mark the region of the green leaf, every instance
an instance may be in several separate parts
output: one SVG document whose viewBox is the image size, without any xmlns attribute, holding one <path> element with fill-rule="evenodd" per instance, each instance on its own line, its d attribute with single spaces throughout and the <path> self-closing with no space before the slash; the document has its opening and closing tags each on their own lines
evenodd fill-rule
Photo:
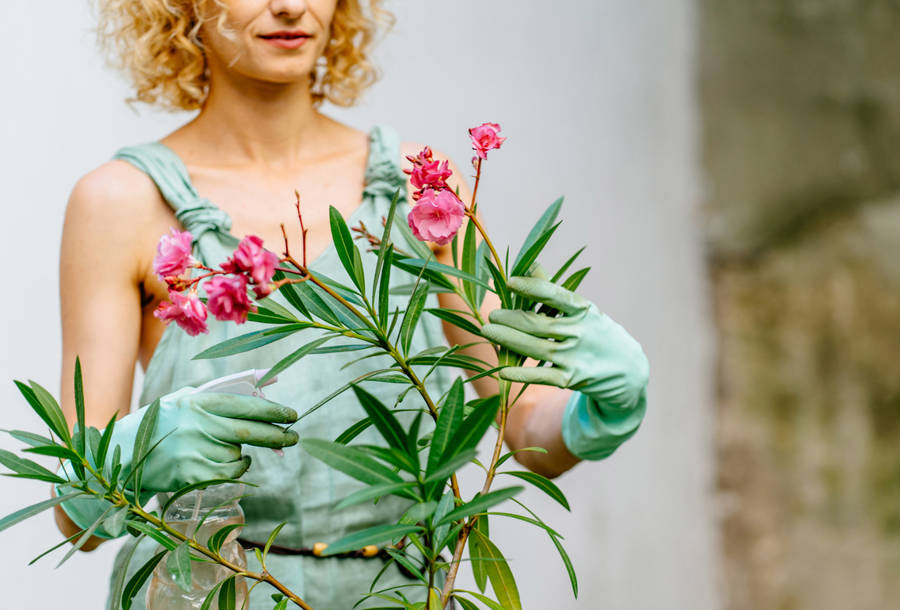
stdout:
<svg viewBox="0 0 900 610">
<path fill-rule="evenodd" d="M 356 384 L 375 376 L 385 373 L 393 372 L 395 369 L 382 369 L 366 372 L 353 380 L 345 384 L 327 396 L 322 399 L 305 411 L 298 417 L 298 422 L 313 413 L 336 397 Z"/>
<path fill-rule="evenodd" d="M 559 280 L 571 266 L 574 262 L 586 248 L 586 246 L 581 248 L 563 264 L 561 268 L 552 276 L 551 281 L 553 283 L 557 283 Z"/>
<path fill-rule="evenodd" d="M 121 610 L 122 594 L 127 573 L 127 569 L 131 562 L 131 560 L 137 549 L 139 540 L 135 540 L 130 543 L 126 543 L 125 547 L 122 551 L 124 557 L 124 561 L 112 578 L 109 597 L 110 606 L 110 610 Z"/>
<path fill-rule="evenodd" d="M 125 520 L 129 513 L 129 506 L 124 506 L 107 517 L 103 524 L 103 528 L 110 536 L 117 537 L 122 534 L 125 524 Z"/>
<path fill-rule="evenodd" d="M 292 312 L 273 299 L 271 295 L 263 299 L 256 302 L 257 308 L 257 314 L 264 317 L 272 319 L 271 323 L 299 323 L 300 321 Z"/>
<path fill-rule="evenodd" d="M 219 582 L 212 588 L 206 596 L 201 606 L 201 610 L 210 610 L 212 604 L 215 599 L 218 592 L 228 580 L 235 578 L 234 576 L 230 576 L 229 578 Z"/>
<path fill-rule="evenodd" d="M 563 202 L 564 198 L 560 197 L 547 208 L 528 234 L 514 263 L 514 268 L 519 268 L 519 264 L 523 257 L 556 221 Z M 532 264 L 528 263 L 525 271 Z M 511 275 L 519 275 L 517 272 Z"/>
<path fill-rule="evenodd" d="M 463 422 L 452 436 L 441 459 L 447 460 L 454 455 L 470 449 L 474 449 L 494 420 L 500 405 L 500 395 L 495 395 L 479 404 Z"/>
<path fill-rule="evenodd" d="M 451 438 L 456 434 L 462 425 L 464 412 L 464 388 L 461 379 L 457 377 L 454 381 L 440 410 L 433 435 L 427 463 L 426 478 L 436 471 L 448 449 Z"/>
<path fill-rule="evenodd" d="M 546 454 L 548 453 L 546 449 L 541 447 L 528 447 L 522 448 L 516 450 L 510 451 L 500 457 L 495 465 L 495 470 L 497 469 L 504 463 L 509 459 L 518 453 L 521 452 L 527 451 L 539 453 Z"/>
<path fill-rule="evenodd" d="M 475 528 L 471 531 L 478 539 L 479 544 L 486 560 L 484 564 L 494 593 L 501 606 L 507 610 L 521 610 L 521 604 L 517 587 L 511 571 L 505 558 L 490 539 Z"/>
<path fill-rule="evenodd" d="M 217 485 L 231 483 L 239 483 L 246 485 L 247 483 L 234 479 L 215 479 L 199 482 L 187 485 L 170 494 L 167 500 L 164 504 L 160 512 L 165 517 L 169 508 L 180 498 L 193 491 L 206 488 Z"/>
<path fill-rule="evenodd" d="M 520 486 L 513 487 L 496 490 L 483 495 L 478 495 L 471 501 L 451 511 L 441 519 L 441 521 L 435 524 L 436 526 L 462 519 L 481 512 L 506 500 L 521 492 L 524 488 Z"/>
<path fill-rule="evenodd" d="M 126 528 L 135 530 L 148 536 L 156 541 L 168 551 L 174 550 L 178 543 L 164 533 L 142 521 L 134 520 L 126 521 Z"/>
<path fill-rule="evenodd" d="M 479 610 L 478 606 L 469 600 L 463 597 L 454 595 L 453 599 L 459 603 L 463 610 Z"/>
<path fill-rule="evenodd" d="M 306 438 L 300 440 L 300 444 L 310 455 L 345 474 L 370 485 L 402 482 L 401 478 L 392 470 L 377 461 L 358 448 L 342 445 L 319 439 Z"/>
<path fill-rule="evenodd" d="M 356 422 L 349 427 L 336 438 L 334 442 L 338 444 L 346 445 L 347 444 L 372 425 L 372 421 L 368 418 L 366 418 Z"/>
<path fill-rule="evenodd" d="M 118 411 L 111 416 L 108 424 L 104 430 L 102 435 L 100 441 L 97 451 L 94 455 L 94 459 L 98 470 L 102 472 L 102 470 L 106 462 L 106 458 L 117 418 Z"/>
<path fill-rule="evenodd" d="M 413 274 L 418 274 L 424 268 L 426 272 L 423 276 L 431 281 L 435 281 L 434 277 L 443 274 L 454 276 L 476 285 L 482 286 L 493 293 L 493 288 L 485 281 L 472 274 L 432 260 L 404 258 L 395 255 L 394 266 L 401 268 Z M 453 284 L 445 278 L 443 282 L 435 282 L 444 285 L 453 289 Z"/>
<path fill-rule="evenodd" d="M 428 494 L 429 498 L 437 490 L 440 490 L 443 484 L 447 479 L 451 475 L 470 462 L 477 456 L 477 452 L 473 449 L 457 454 L 447 462 L 438 464 L 433 472 L 429 473 L 422 482 L 432 488 Z M 432 487 L 438 488 L 436 490 Z"/>
<path fill-rule="evenodd" d="M 420 502 L 415 504 L 406 511 L 403 516 L 401 522 L 404 523 L 420 523 L 424 522 L 432 516 L 438 504 L 436 501 L 428 501 L 426 502 Z"/>
<path fill-rule="evenodd" d="M 464 593 L 471 596 L 485 604 L 492 610 L 508 610 L 490 598 L 477 592 L 460 589 L 455 589 L 456 593 Z M 459 599 L 458 595 L 454 596 Z"/>
<path fill-rule="evenodd" d="M 67 483 L 66 479 L 59 476 L 35 462 L 20 457 L 9 451 L 0 449 L 0 464 L 8 468 L 16 473 L 23 478 L 28 478 L 62 484 Z"/>
<path fill-rule="evenodd" d="M 374 425 L 389 446 L 410 456 L 416 455 L 410 452 L 406 440 L 406 436 L 401 425 L 392 412 L 373 395 L 358 386 L 353 386 L 356 397 Z"/>
<path fill-rule="evenodd" d="M 460 368 L 481 373 L 490 370 L 492 367 L 483 361 L 476 358 L 461 354 L 455 354 L 451 356 L 432 357 L 432 356 L 410 358 L 408 362 L 411 365 L 434 365 L 436 362 L 440 366 L 456 368 Z"/>
<path fill-rule="evenodd" d="M 480 279 L 482 283 L 476 286 L 475 295 L 475 309 L 481 309 L 487 290 L 486 286 L 489 285 L 490 272 L 484 262 L 490 255 L 486 240 L 482 241 L 479 245 L 476 251 L 476 258 L 475 275 Z"/>
<path fill-rule="evenodd" d="M 254 331 L 225 340 L 201 352 L 193 357 L 194 360 L 219 358 L 253 350 L 290 336 L 311 326 L 307 321 Z"/>
<path fill-rule="evenodd" d="M 408 355 L 409 351 L 417 324 L 423 310 L 428 293 L 429 281 L 423 281 L 419 286 L 410 300 L 400 328 L 399 342 L 402 348 L 404 355 Z"/>
<path fill-rule="evenodd" d="M 464 330 L 477 336 L 482 336 L 479 327 L 469 320 L 459 315 L 443 309 L 431 308 L 425 309 L 425 311 Z"/>
<path fill-rule="evenodd" d="M 50 548 L 40 554 L 32 559 L 28 564 L 29 566 L 34 564 L 45 556 L 51 553 L 61 547 L 72 542 L 84 533 L 84 530 L 79 530 L 72 535 Z"/>
<path fill-rule="evenodd" d="M 262 554 L 263 559 L 266 558 L 270 549 L 281 530 L 286 524 L 286 522 L 282 522 L 274 529 L 268 538 L 264 547 Z"/>
<path fill-rule="evenodd" d="M 389 547 L 385 548 L 385 550 L 389 556 L 399 563 L 404 567 L 424 584 L 427 585 L 428 581 L 426 577 L 422 572 L 420 568 L 415 565 L 408 557 L 401 552 Z"/>
<path fill-rule="evenodd" d="M 64 415 L 53 397 L 37 383 L 31 381 L 31 388 L 20 381 L 14 381 L 16 386 L 32 408 L 38 415 L 63 442 L 67 446 L 71 445 L 71 439 Z"/>
<path fill-rule="evenodd" d="M 218 610 L 236 610 L 236 577 L 233 575 L 226 579 L 223 583 L 219 592 L 218 603 Z"/>
<path fill-rule="evenodd" d="M 333 335 L 327 335 L 302 346 L 278 362 L 257 382 L 257 386 L 260 387 L 297 362 L 323 344 L 336 337 Z"/>
<path fill-rule="evenodd" d="M 390 269 L 391 263 L 387 262 L 387 267 L 385 267 L 385 259 L 387 255 L 387 250 L 391 249 L 391 233 L 396 210 L 400 195 L 400 188 L 398 188 L 393 197 L 385 221 L 381 239 L 381 245 L 379 249 L 372 286 L 372 294 L 376 296 L 376 290 L 379 286 L 380 276 L 383 270 Z"/>
<path fill-rule="evenodd" d="M 551 528 L 543 522 L 529 517 L 513 513 L 491 511 L 480 517 L 477 523 L 479 524 L 484 520 L 485 516 L 494 516 L 511 518 L 525 522 L 534 525 L 543 529 L 552 537 L 563 538 L 557 531 Z"/>
<path fill-rule="evenodd" d="M 417 456 L 414 457 L 401 450 L 375 445 L 358 445 L 356 447 L 400 469 L 408 472 L 414 475 L 418 475 L 420 467 L 417 460 Z"/>
<path fill-rule="evenodd" d="M 134 574 L 125 586 L 122 595 L 122 610 L 129 610 L 135 597 L 143 585 L 150 576 L 157 565 L 165 555 L 167 551 L 163 550 L 156 554 L 141 567 Z"/>
<path fill-rule="evenodd" d="M 487 584 L 488 577 L 485 565 L 487 559 L 486 555 L 479 544 L 477 536 L 471 535 L 468 541 L 468 548 L 472 571 L 476 585 L 481 592 L 485 591 Z M 476 523 L 476 527 L 483 520 L 479 519 Z"/>
<path fill-rule="evenodd" d="M 562 287 L 573 292 L 579 287 L 583 280 L 590 271 L 592 267 L 586 267 L 575 272 L 563 282 Z"/>
<path fill-rule="evenodd" d="M 340 319 L 333 309 L 331 308 L 319 292 L 321 289 L 314 287 L 308 281 L 300 284 L 296 284 L 295 288 L 297 292 L 302 298 L 310 312 L 316 317 L 333 325 L 341 325 Z"/>
<path fill-rule="evenodd" d="M 473 222 L 469 220 L 464 234 L 462 258 L 462 271 L 476 279 L 476 228 Z M 463 287 L 464 292 L 468 300 L 474 306 L 476 301 L 475 290 L 475 284 L 470 281 L 464 280 Z"/>
<path fill-rule="evenodd" d="M 224 526 L 216 531 L 209 539 L 206 546 L 213 552 L 217 554 L 219 553 L 229 534 L 237 528 L 243 527 L 244 523 L 233 523 Z"/>
<path fill-rule="evenodd" d="M 166 566 L 172 578 L 179 587 L 188 594 L 192 591 L 192 572 L 190 556 L 190 550 L 186 541 L 176 546 L 175 550 L 169 553 L 166 562 Z"/>
<path fill-rule="evenodd" d="M 390 524 L 371 527 L 344 537 L 332 544 L 323 552 L 323 556 L 338 554 L 362 548 L 369 545 L 374 545 L 400 538 L 414 532 L 425 531 L 422 527 L 414 525 Z"/>
<path fill-rule="evenodd" d="M 29 432 L 18 430 L 2 430 L 15 439 L 32 447 L 40 447 L 53 445 L 57 444 L 53 440 L 47 437 Z"/>
<path fill-rule="evenodd" d="M 82 494 L 82 492 L 73 492 L 48 499 L 19 510 L 6 516 L 0 520 L 0 532 L 18 523 L 61 503 L 72 499 Z"/>
<path fill-rule="evenodd" d="M 284 297 L 287 302 L 291 305 L 304 317 L 311 320 L 312 318 L 311 314 L 296 288 L 296 284 L 285 283 L 280 286 L 279 291 Z M 286 274 L 277 270 L 273 277 L 274 280 L 278 281 L 286 278 Z"/>
<path fill-rule="evenodd" d="M 561 223 L 557 223 L 549 228 L 530 246 L 528 250 L 521 254 L 521 258 L 515 263 L 511 276 L 521 276 L 527 274 L 533 264 L 549 240 L 558 228 Z"/>
<path fill-rule="evenodd" d="M 77 421 L 77 432 L 74 439 L 75 448 L 81 455 L 85 455 L 86 447 L 86 438 L 85 409 L 83 389 L 83 382 L 80 358 L 76 357 L 74 377 L 74 393 Z"/>
<path fill-rule="evenodd" d="M 438 522 L 455 507 L 455 498 L 452 492 L 449 491 L 441 497 L 432 519 L 432 523 Z M 434 548 L 440 548 L 440 544 L 448 534 L 451 526 L 450 523 L 435 527 L 434 532 L 434 540 L 438 542 Z"/>
<path fill-rule="evenodd" d="M 344 219 L 334 206 L 330 206 L 329 213 L 331 232 L 334 245 L 340 259 L 348 275 L 360 291 L 364 291 L 364 279 L 359 251 L 354 242 Z"/>
<path fill-rule="evenodd" d="M 65 447 L 53 444 L 55 445 L 50 445 L 27 448 L 23 450 L 23 452 L 59 458 L 65 460 L 69 460 L 76 461 L 80 463 L 81 459 L 80 455 Z"/>
<path fill-rule="evenodd" d="M 134 469 L 132 474 L 134 478 L 133 487 L 136 496 L 140 497 L 142 489 L 141 486 L 141 480 L 144 460 L 149 453 L 150 449 L 150 445 L 156 425 L 157 420 L 160 407 L 160 400 L 156 399 L 152 404 L 147 407 L 143 417 L 138 427 L 132 451 Z"/>
<path fill-rule="evenodd" d="M 414 481 L 407 481 L 405 482 L 369 486 L 355 492 L 345 498 L 335 506 L 335 510 L 339 510 L 344 508 L 362 503 L 388 495 L 402 495 L 403 498 L 408 496 L 396 493 L 397 491 L 410 490 L 418 484 Z"/>
<path fill-rule="evenodd" d="M 563 492 L 551 481 L 547 478 L 534 472 L 528 471 L 513 471 L 511 472 L 502 472 L 497 474 L 513 476 L 530 483 L 545 493 L 563 506 L 567 510 L 571 511 L 569 504 Z"/>
<path fill-rule="evenodd" d="M 493 279 L 494 290 L 498 295 L 500 299 L 502 307 L 508 309 L 512 308 L 512 296 L 508 288 L 507 282 L 498 268 L 489 258 L 485 257 L 484 261 Z"/>
<path fill-rule="evenodd" d="M 550 537 L 557 549 L 563 561 L 567 571 L 573 591 L 574 596 L 577 600 L 578 594 L 578 585 L 577 576 L 570 558 L 568 554 L 556 536 L 551 535 Z"/>
<path fill-rule="evenodd" d="M 382 248 L 379 254 L 379 264 L 383 263 L 383 267 L 380 273 L 380 281 L 378 291 L 378 320 L 380 328 L 384 330 L 387 328 L 389 315 L 390 289 L 391 269 L 393 265 L 393 244 L 390 244 L 386 249 Z M 383 262 L 381 259 L 383 254 Z"/>
</svg>

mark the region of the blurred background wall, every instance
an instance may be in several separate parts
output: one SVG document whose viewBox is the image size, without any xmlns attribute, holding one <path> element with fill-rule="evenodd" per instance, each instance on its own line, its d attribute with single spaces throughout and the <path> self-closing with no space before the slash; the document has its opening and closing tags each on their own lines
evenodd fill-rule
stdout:
<svg viewBox="0 0 900 610">
<path fill-rule="evenodd" d="M 900 458 L 897 446 L 900 418 L 900 153 L 900 5 L 890 0 L 702 0 L 699 4 L 699 88 L 709 265 L 718 338 L 716 437 L 725 606 L 731 610 L 877 610 L 900 607 Z"/>
<path fill-rule="evenodd" d="M 326 111 L 364 130 L 376 122 L 394 125 L 404 138 L 443 149 L 465 169 L 470 155 L 464 129 L 484 121 L 499 121 L 510 140 L 489 161 L 481 208 L 496 239 L 517 246 L 535 218 L 557 195 L 566 194 L 565 221 L 547 254 L 550 265 L 588 243 L 583 260 L 594 267 L 582 291 L 641 340 L 651 360 L 650 408 L 640 433 L 608 461 L 582 465 L 559 480 L 574 506 L 571 514 L 534 492 L 526 500 L 563 534 L 580 576 L 581 595 L 573 601 L 564 569 L 545 534 L 517 523 L 492 528 L 516 572 L 526 609 L 712 610 L 734 600 L 750 600 L 742 608 L 813 607 L 768 605 L 763 590 L 782 595 L 787 580 L 769 586 L 768 569 L 784 574 L 784 563 L 752 563 L 760 537 L 769 548 L 806 548 L 783 520 L 796 509 L 795 490 L 782 479 L 797 469 L 792 451 L 818 430 L 841 436 L 841 443 L 822 440 L 810 455 L 827 457 L 841 468 L 864 468 L 859 447 L 874 447 L 874 441 L 846 430 L 868 429 L 853 416 L 856 427 L 818 424 L 818 404 L 807 393 L 776 410 L 761 389 L 792 370 L 810 389 L 821 372 L 803 359 L 797 369 L 774 367 L 774 356 L 755 354 L 774 341 L 778 327 L 804 346 L 833 324 L 819 304 L 823 258 L 808 250 L 810 307 L 823 316 L 819 326 L 797 306 L 798 327 L 781 318 L 784 307 L 753 302 L 780 293 L 755 289 L 779 267 L 763 265 L 763 251 L 795 241 L 766 239 L 751 247 L 729 235 L 777 192 L 760 188 L 794 176 L 786 167 L 808 164 L 804 156 L 785 150 L 793 133 L 811 159 L 808 184 L 844 184 L 823 147 L 802 135 L 832 126 L 827 114 L 805 128 L 802 122 L 820 106 L 835 116 L 889 116 L 887 79 L 862 78 L 860 63 L 887 61 L 867 46 L 878 19 L 840 48 L 846 80 L 823 102 L 796 93 L 791 106 L 775 87 L 796 87 L 794 73 L 812 82 L 826 69 L 799 63 L 797 35 L 815 38 L 811 25 L 795 25 L 785 34 L 779 4 L 681 0 L 628 0 L 395 2 L 398 23 L 377 54 L 385 75 L 357 109 Z M 7 261 L 7 298 L 0 300 L 2 428 L 37 429 L 38 423 L 9 380 L 32 378 L 58 393 L 59 350 L 57 257 L 65 200 L 78 177 L 107 160 L 118 147 L 158 138 L 188 118 L 127 107 L 128 86 L 104 66 L 89 31 L 93 21 L 85 2 L 66 1 L 38 13 L 33 3 L 9 3 L 0 48 L 7 61 L 5 94 L 0 100 L 3 141 L 0 166 L 4 186 L 2 260 Z M 52 556 L 28 568 L 28 559 L 61 540 L 48 513 L 1 533 L 0 576 L 4 608 L 101 609 L 115 541 L 56 570 Z M 888 197 L 892 174 L 875 146 L 888 147 L 874 126 L 857 139 L 846 162 L 860 171 L 843 203 Z M 880 251 L 875 235 L 889 205 L 856 208 L 855 203 L 841 209 L 858 212 L 840 232 L 847 253 Z M 890 342 L 888 301 L 879 301 L 883 323 L 866 315 L 871 348 L 857 347 L 860 371 L 890 366 L 874 357 L 878 345 Z M 0 514 L 47 498 L 47 487 L 4 478 L 0 483 Z M 723 329 L 718 338 L 722 357 L 720 424 L 714 429 L 714 312 Z M 873 264 L 869 276 L 845 275 L 829 293 L 859 295 L 859 308 L 876 302 L 853 291 L 854 281 L 885 282 Z M 846 419 L 847 399 L 868 404 L 869 387 L 861 378 L 831 410 Z M 711 285 L 699 204 L 706 199 L 710 213 L 714 265 Z M 810 189 L 795 217 L 829 199 Z M 850 343 L 840 333 L 830 354 L 846 357 Z M 423 80 L 421 65 L 448 75 L 440 83 Z M 744 484 L 764 490 L 762 513 Z M 793 75 L 769 82 L 764 75 L 790 67 Z M 860 478 L 840 479 L 855 490 L 871 489 Z M 822 21 L 839 38 L 841 16 Z M 859 517 L 869 505 L 853 505 L 843 518 Z M 726 501 L 715 504 L 716 473 Z M 834 138 L 856 132 L 852 124 L 836 130 Z M 720 558 L 720 530 L 725 536 L 726 564 Z M 819 528 L 826 522 L 815 513 L 806 522 Z M 882 451 L 884 473 L 890 473 L 889 451 Z M 821 378 L 837 384 L 836 366 Z M 722 530 L 716 506 L 728 508 Z M 776 440 L 786 458 L 775 463 Z M 893 44 L 885 31 L 879 50 Z M 881 529 L 866 534 L 878 544 Z M 0 447 L 17 446 L 4 435 Z M 817 397 L 836 395 L 822 386 Z"/>
</svg>

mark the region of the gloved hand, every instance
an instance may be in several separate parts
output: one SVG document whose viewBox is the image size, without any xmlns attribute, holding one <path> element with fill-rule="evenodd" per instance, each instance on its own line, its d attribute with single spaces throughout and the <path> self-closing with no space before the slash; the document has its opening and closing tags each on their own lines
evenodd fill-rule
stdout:
<svg viewBox="0 0 900 610">
<path fill-rule="evenodd" d="M 566 407 L 562 424 L 563 439 L 573 455 L 585 459 L 597 460 L 608 456 L 637 430 L 644 416 L 649 365 L 640 345 L 620 326 L 590 302 L 563 287 L 535 277 L 513 277 L 507 282 L 511 291 L 560 311 L 560 318 L 532 312 L 498 309 L 489 314 L 490 323 L 481 328 L 485 337 L 519 354 L 552 363 L 554 367 L 507 367 L 500 371 L 500 377 L 510 381 L 551 385 L 575 390 Z"/>
<path fill-rule="evenodd" d="M 263 447 L 280 448 L 297 444 L 297 432 L 280 429 L 275 423 L 291 423 L 297 420 L 297 414 L 293 409 L 258 397 L 237 394 L 197 392 L 193 387 L 186 387 L 161 398 L 158 416 L 149 447 L 161 441 L 144 462 L 141 487 L 143 492 L 171 492 L 193 483 L 214 479 L 239 478 L 250 466 L 250 457 L 241 455 L 241 444 L 248 444 Z M 131 472 L 133 447 L 139 426 L 147 411 L 145 407 L 116 421 L 107 455 L 112 455 L 116 445 L 120 446 L 123 479 Z M 89 527 L 109 504 L 95 497 L 81 496 L 60 505 L 74 523 L 82 528 Z M 78 480 L 68 461 L 63 464 L 62 475 L 69 480 Z M 112 537 L 100 527 L 95 534 L 101 537 Z M 66 492 L 58 487 L 57 494 Z"/>
</svg>

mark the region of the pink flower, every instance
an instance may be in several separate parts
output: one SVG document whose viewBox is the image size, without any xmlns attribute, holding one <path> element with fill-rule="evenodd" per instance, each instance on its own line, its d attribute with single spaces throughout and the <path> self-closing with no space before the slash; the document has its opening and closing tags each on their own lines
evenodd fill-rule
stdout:
<svg viewBox="0 0 900 610">
<path fill-rule="evenodd" d="M 223 321 L 233 321 L 239 324 L 246 322 L 248 313 L 256 310 L 247 293 L 247 279 L 244 274 L 227 276 L 221 275 L 212 278 L 203 285 L 208 296 L 207 307 L 216 319 Z"/>
<path fill-rule="evenodd" d="M 448 166 L 448 161 L 431 161 L 420 165 L 416 165 L 411 171 L 410 183 L 417 189 L 432 188 L 437 190 L 449 188 L 446 181 L 453 173 Z"/>
<path fill-rule="evenodd" d="M 251 235 L 242 239 L 232 256 L 222 265 L 222 269 L 230 273 L 238 273 L 243 272 L 249 274 L 254 284 L 265 288 L 274 275 L 275 268 L 279 261 L 276 255 L 262 247 L 263 242 L 261 238 Z"/>
<path fill-rule="evenodd" d="M 473 144 L 473 148 L 480 159 L 486 159 L 488 150 L 499 149 L 501 145 L 505 140 L 505 137 L 499 137 L 500 127 L 497 123 L 485 123 L 480 126 L 468 129 Z"/>
<path fill-rule="evenodd" d="M 163 280 L 168 276 L 180 276 L 190 267 L 197 263 L 192 254 L 192 243 L 193 237 L 191 233 L 187 231 L 180 232 L 173 228 L 170 235 L 163 235 L 160 239 L 157 249 L 157 253 L 153 263 L 154 272 Z"/>
<path fill-rule="evenodd" d="M 204 305 L 195 292 L 191 292 L 187 295 L 174 291 L 169 291 L 170 301 L 162 301 L 154 312 L 154 316 L 167 323 L 173 320 L 192 337 L 202 333 L 207 333 L 208 329 L 206 323 L 207 311 Z"/>
<path fill-rule="evenodd" d="M 443 245 L 451 241 L 458 231 L 465 215 L 465 207 L 459 199 L 449 190 L 436 191 L 432 189 L 426 189 L 408 215 L 408 223 L 416 238 L 422 241 L 428 241 Z"/>
<path fill-rule="evenodd" d="M 414 157 L 410 156 L 405 157 L 415 166 L 422 165 L 433 161 L 433 154 L 431 149 L 426 145 L 420 153 Z M 402 170 L 409 175 L 410 170 Z"/>
</svg>

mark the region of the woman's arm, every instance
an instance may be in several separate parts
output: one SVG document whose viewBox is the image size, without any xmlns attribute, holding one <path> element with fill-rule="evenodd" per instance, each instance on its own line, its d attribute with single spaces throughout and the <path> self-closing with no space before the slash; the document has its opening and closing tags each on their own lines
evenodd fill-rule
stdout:
<svg viewBox="0 0 900 610">
<path fill-rule="evenodd" d="M 530 385 L 520 396 L 509 413 L 506 432 L 506 442 L 511 451 L 528 447 L 541 447 L 547 450 L 546 454 L 535 452 L 519 452 L 515 457 L 524 466 L 547 477 L 556 477 L 571 468 L 581 460 L 568 451 L 563 441 L 561 424 L 563 413 L 572 391 L 549 386 Z M 482 339 L 448 323 L 443 323 L 445 334 L 451 345 L 482 342 L 462 352 L 490 363 L 497 363 L 497 357 L 492 347 Z M 471 200 L 471 192 L 458 167 L 438 151 L 434 151 L 435 160 L 448 160 L 453 174 L 448 182 L 452 189 L 458 188 L 460 197 L 467 205 Z M 490 377 L 483 377 L 472 382 L 479 396 L 488 396 L 499 392 L 498 382 Z M 441 292 L 438 296 L 441 308 L 467 310 L 468 306 L 457 294 Z M 487 321 L 489 312 L 501 306 L 499 299 L 495 294 L 488 292 L 480 311 L 483 321 Z M 449 246 L 434 246 L 435 257 L 443 264 L 453 265 L 452 251 Z M 416 155 L 423 147 L 419 145 L 408 143 L 401 147 L 402 155 Z M 518 396 L 521 384 L 513 384 L 512 396 Z M 412 188 L 408 186 L 411 202 Z M 525 364 L 537 364 L 531 360 Z"/>
<path fill-rule="evenodd" d="M 84 376 L 85 412 L 87 425 L 103 429 L 115 412 L 121 417 L 128 414 L 141 330 L 141 285 L 146 257 L 146 227 L 159 223 L 158 194 L 148 178 L 121 162 L 111 162 L 86 175 L 74 188 L 67 206 L 60 255 L 60 293 L 62 340 L 61 405 L 70 426 L 76 421 L 73 382 L 75 359 L 80 358 Z M 69 536 L 80 530 L 57 505 L 56 519 L 62 533 Z M 103 540 L 95 537 L 82 548 L 89 551 Z"/>
</svg>

